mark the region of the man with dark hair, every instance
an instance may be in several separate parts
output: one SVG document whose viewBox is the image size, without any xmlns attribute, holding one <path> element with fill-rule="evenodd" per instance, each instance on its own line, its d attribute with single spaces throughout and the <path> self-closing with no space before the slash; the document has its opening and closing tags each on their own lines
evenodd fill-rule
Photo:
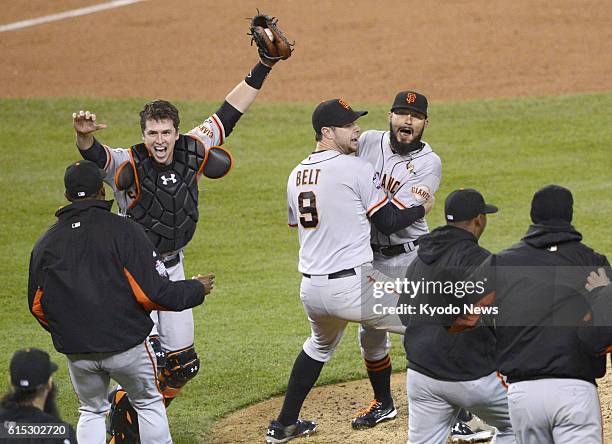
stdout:
<svg viewBox="0 0 612 444">
<path fill-rule="evenodd" d="M 230 153 L 221 147 L 238 121 L 254 101 L 276 61 L 266 58 L 260 51 L 260 60 L 247 75 L 226 97 L 219 109 L 200 124 L 182 135 L 179 129 L 180 120 L 177 108 L 168 101 L 158 100 L 145 104 L 139 116 L 143 142 L 127 149 L 119 148 L 111 149 L 94 138 L 94 133 L 107 125 L 96 123 L 96 115 L 85 110 L 72 115 L 78 150 L 84 158 L 93 161 L 103 170 L 104 180 L 113 190 L 120 214 L 130 218 L 142 226 L 159 254 L 171 280 L 185 279 L 183 251 L 194 235 L 199 217 L 199 182 L 203 175 L 210 179 L 218 179 L 229 173 L 233 163 Z M 192 311 L 188 309 L 180 312 L 153 312 L 154 325 L 149 337 L 157 357 L 160 385 L 166 406 L 172 402 L 186 384 L 199 373 L 200 359 L 195 348 L 195 331 Z M 128 414 L 131 410 L 129 399 L 120 388 L 112 394 L 112 427 L 124 427 L 134 424 Z"/>
<path fill-rule="evenodd" d="M 408 407 L 408 441 L 413 444 L 444 444 L 447 440 L 451 424 L 455 423 L 451 432 L 453 442 L 486 440 L 492 437 L 490 430 L 470 431 L 468 438 L 462 429 L 463 423 L 454 422 L 463 408 L 475 413 L 489 424 L 497 428 L 496 443 L 515 443 L 509 416 L 506 390 L 497 376 L 495 357 L 495 337 L 492 330 L 484 326 L 460 333 L 447 332 L 443 317 L 421 316 L 422 306 L 445 306 L 444 295 L 422 291 L 414 294 L 403 294 L 399 303 L 414 306 L 417 314 L 401 316 L 406 328 L 404 344 L 408 361 L 407 379 Z M 416 258 L 408 268 L 406 277 L 409 281 L 430 284 L 452 285 L 460 290 L 447 296 L 461 300 L 463 288 L 470 288 L 470 275 L 491 253 L 478 244 L 487 224 L 487 214 L 496 213 L 498 208 L 486 203 L 482 195 L 474 189 L 458 189 L 449 194 L 445 202 L 446 225 L 420 237 Z"/>
<path fill-rule="evenodd" d="M 57 365 L 50 360 L 48 353 L 35 348 L 26 348 L 15 352 L 10 363 L 10 375 L 11 391 L 3 396 L 0 402 L 0 421 L 3 425 L 0 429 L 0 443 L 11 442 L 19 435 L 21 443 L 58 444 L 64 444 L 77 443 L 74 431 L 70 425 L 62 422 L 55 402 L 56 388 L 52 374 L 58 369 Z M 54 424 L 43 437 L 28 439 L 15 427 L 25 423 L 47 425 Z"/>
<path fill-rule="evenodd" d="M 202 176 L 216 180 L 226 175 L 232 167 L 232 158 L 229 152 L 221 147 L 241 117 L 255 100 L 274 63 L 263 57 L 227 96 L 218 110 L 199 125 L 182 135 L 179 130 L 180 119 L 178 109 L 166 100 L 158 100 L 145 104 L 139 116 L 143 142 L 126 149 L 119 148 L 113 149 L 101 144 L 94 136 L 95 132 L 107 126 L 96 122 L 96 116 L 87 110 L 72 114 L 78 150 L 83 157 L 94 162 L 103 170 L 104 180 L 113 190 L 120 214 L 129 217 L 142 226 L 161 257 L 171 280 L 185 279 L 183 251 L 194 235 L 199 217 L 199 182 Z M 160 370 L 160 384 L 167 406 L 199 371 L 200 361 L 194 345 L 194 323 L 191 309 L 176 313 L 153 313 L 155 324 L 150 339 L 155 348 Z"/>
<path fill-rule="evenodd" d="M 379 177 L 382 186 L 392 204 L 401 209 L 418 206 L 430 196 L 434 196 L 440 184 L 442 171 L 441 160 L 429 144 L 421 139 L 428 124 L 428 100 L 424 95 L 415 91 L 401 91 L 396 94 L 388 115 L 389 131 L 369 130 L 360 135 L 356 154 L 371 164 Z M 396 411 L 392 397 L 390 381 L 392 370 L 390 351 L 391 344 L 387 332 L 372 329 L 362 325 L 358 328 L 362 354 L 375 398 L 367 408 L 361 410 L 352 421 L 352 428 L 373 427 L 384 420 L 395 418 Z M 425 217 L 416 220 L 410 225 L 392 233 L 385 233 L 372 226 L 370 243 L 374 253 L 373 267 L 391 276 L 404 278 L 406 269 L 415 257 L 420 237 L 429 231 Z M 372 354 L 375 349 L 384 349 L 386 353 Z"/>
<path fill-rule="evenodd" d="M 108 388 L 111 377 L 125 388 L 138 415 L 139 435 L 143 443 L 171 443 L 163 397 L 158 388 L 154 352 L 146 339 L 153 325 L 150 315 L 151 310 L 182 310 L 200 305 L 214 286 L 214 275 L 198 276 L 191 280 L 170 281 L 165 267 L 141 226 L 130 220 L 111 213 L 112 201 L 105 201 L 101 171 L 94 162 L 82 160 L 67 167 L 64 179 L 66 197 L 71 203 L 57 211 L 58 220 L 37 242 L 31 254 L 28 289 L 29 308 L 42 327 L 49 331 L 56 350 L 66 355 L 71 379 L 80 404 L 80 416 L 77 428 L 78 440 L 83 443 L 103 444 L 106 436 L 105 417 L 109 410 Z"/>
</svg>

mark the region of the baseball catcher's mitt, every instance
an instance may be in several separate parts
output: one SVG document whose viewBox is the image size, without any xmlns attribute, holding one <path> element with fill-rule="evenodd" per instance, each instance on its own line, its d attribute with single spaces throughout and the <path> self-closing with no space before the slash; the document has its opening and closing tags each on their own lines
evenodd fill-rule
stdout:
<svg viewBox="0 0 612 444">
<path fill-rule="evenodd" d="M 258 48 L 259 54 L 263 62 L 269 64 L 273 64 L 280 60 L 285 60 L 291 56 L 293 49 L 294 43 L 290 43 L 284 33 L 277 25 L 278 19 L 259 12 L 251 19 L 250 29 L 251 41 L 251 45 L 255 42 Z"/>
</svg>

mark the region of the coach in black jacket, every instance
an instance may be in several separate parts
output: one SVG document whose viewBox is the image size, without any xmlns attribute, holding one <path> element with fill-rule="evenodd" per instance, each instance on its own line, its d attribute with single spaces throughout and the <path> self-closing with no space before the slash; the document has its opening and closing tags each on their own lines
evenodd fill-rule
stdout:
<svg viewBox="0 0 612 444">
<path fill-rule="evenodd" d="M 531 217 L 533 224 L 519 243 L 487 259 L 482 269 L 491 265 L 488 279 L 499 311 L 496 316 L 497 358 L 498 369 L 508 378 L 509 387 L 508 394 L 510 412 L 513 428 L 520 442 L 544 444 L 557 442 L 602 443 L 601 414 L 595 380 L 605 375 L 605 355 L 598 355 L 579 338 L 585 321 L 589 319 L 591 308 L 588 293 L 585 288 L 587 276 L 597 268 L 609 266 L 607 259 L 581 243 L 582 236 L 571 224 L 573 213 L 573 197 L 568 189 L 554 185 L 549 185 L 536 192 L 532 200 Z"/>
<path fill-rule="evenodd" d="M 508 412 L 506 391 L 497 376 L 494 356 L 495 352 L 495 338 L 491 329 L 484 326 L 460 333 L 449 333 L 444 324 L 445 317 L 433 317 L 419 312 L 423 304 L 440 307 L 453 306 L 454 293 L 446 296 L 447 304 L 440 304 L 445 299 L 422 291 L 413 298 L 403 294 L 400 303 L 415 306 L 414 316 L 404 316 L 402 320 L 407 327 L 404 339 L 404 345 L 408 359 L 407 388 L 409 400 L 409 426 L 408 441 L 412 444 L 441 444 L 446 442 L 449 429 L 461 408 L 472 411 L 499 430 L 497 443 L 515 443 Z M 437 228 L 430 233 L 419 238 L 419 246 L 416 260 L 408 267 L 407 278 L 413 282 L 448 283 L 465 282 L 471 274 L 491 254 L 477 243 L 486 226 L 487 214 L 498 212 L 495 206 L 486 204 L 482 195 L 472 188 L 453 191 L 447 198 L 445 204 L 446 226 Z M 491 437 L 490 431 L 483 431 L 470 437 L 474 440 L 483 440 Z"/>
<path fill-rule="evenodd" d="M 78 441 L 85 443 L 105 443 L 105 413 L 109 410 L 108 393 L 109 378 L 113 378 L 126 389 L 138 413 L 141 441 L 148 443 L 171 442 L 163 400 L 157 388 L 154 355 L 146 339 L 153 325 L 148 313 L 153 309 L 179 311 L 201 304 L 214 285 L 214 275 L 200 276 L 196 279 L 174 282 L 168 280 L 166 270 L 141 227 L 130 220 L 110 213 L 112 202 L 105 201 L 101 174 L 96 164 L 83 160 L 68 166 L 65 176 L 66 196 L 72 203 L 57 212 L 58 221 L 38 240 L 31 254 L 28 293 L 29 308 L 40 324 L 50 332 L 56 350 L 67 355 L 71 379 L 80 402 L 81 414 L 77 428 Z"/>
</svg>

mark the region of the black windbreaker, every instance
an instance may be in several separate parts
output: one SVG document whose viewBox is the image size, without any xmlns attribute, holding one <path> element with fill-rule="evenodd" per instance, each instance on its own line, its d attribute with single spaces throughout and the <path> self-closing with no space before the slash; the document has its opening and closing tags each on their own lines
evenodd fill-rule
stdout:
<svg viewBox="0 0 612 444">
<path fill-rule="evenodd" d="M 403 339 L 408 361 L 408 367 L 433 378 L 451 381 L 465 381 L 477 379 L 493 372 L 496 368 L 494 360 L 495 346 L 495 338 L 490 328 L 483 326 L 459 333 L 449 333 L 440 319 L 427 318 L 424 322 L 420 322 L 414 317 L 403 315 L 402 320 L 407 329 Z M 463 229 L 450 226 L 444 226 L 435 229 L 430 233 L 419 238 L 418 256 L 408 269 L 406 278 L 414 281 L 427 280 L 465 280 L 490 254 L 487 250 L 479 246 L 476 237 L 471 233 Z M 417 305 L 432 301 L 416 298 L 412 303 Z M 409 303 L 405 294 L 400 297 L 400 303 Z"/>
<path fill-rule="evenodd" d="M 30 260 L 28 295 L 29 308 L 42 326 L 50 331 L 55 348 L 65 354 L 120 352 L 127 350 L 144 341 L 154 325 L 149 316 L 150 310 L 168 310 L 179 311 L 201 304 L 204 299 L 204 286 L 197 280 L 171 282 L 164 267 L 142 227 L 130 220 L 111 213 L 112 201 L 82 200 L 61 208 L 56 214 L 58 220 L 35 244 Z"/>
<path fill-rule="evenodd" d="M 569 223 L 555 222 L 531 226 L 521 242 L 493 256 L 487 261 L 494 266 L 494 277 L 491 283 L 499 313 L 496 318 L 497 362 L 499 370 L 508 377 L 509 382 L 547 378 L 574 378 L 592 382 L 605 374 L 605 355 L 598 355 L 582 341 L 579 334 L 582 330 L 591 309 L 589 295 L 584 288 L 587 275 L 598 267 L 609 266 L 607 259 L 581 243 L 582 236 Z"/>
</svg>

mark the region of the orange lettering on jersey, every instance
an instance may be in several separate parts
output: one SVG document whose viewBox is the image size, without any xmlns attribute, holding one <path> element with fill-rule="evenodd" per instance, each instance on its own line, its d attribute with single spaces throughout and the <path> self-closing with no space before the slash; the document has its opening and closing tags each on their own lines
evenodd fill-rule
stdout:
<svg viewBox="0 0 612 444">
<path fill-rule="evenodd" d="M 427 200 L 430 198 L 430 194 L 423 188 L 419 186 L 415 186 L 411 187 L 411 192 L 423 198 L 423 199 Z"/>
<path fill-rule="evenodd" d="M 413 93 L 409 93 L 406 98 L 407 103 L 414 103 L 416 100 L 416 95 Z"/>
<path fill-rule="evenodd" d="M 214 137 L 214 134 L 212 130 L 205 125 L 207 124 L 204 124 L 198 127 L 198 129 L 206 136 L 212 138 Z"/>
</svg>

